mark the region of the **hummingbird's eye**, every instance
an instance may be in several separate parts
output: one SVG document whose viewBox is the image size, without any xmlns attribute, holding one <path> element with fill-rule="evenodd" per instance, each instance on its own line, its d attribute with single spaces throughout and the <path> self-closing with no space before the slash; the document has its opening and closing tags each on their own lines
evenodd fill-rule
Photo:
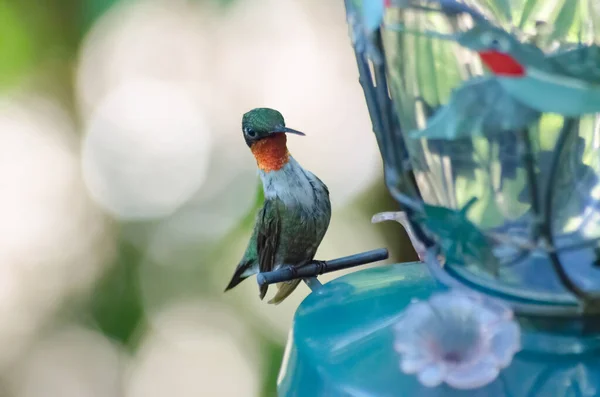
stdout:
<svg viewBox="0 0 600 397">
<path fill-rule="evenodd" d="M 246 129 L 246 135 L 251 138 L 256 136 L 256 132 L 254 130 L 250 129 Z"/>
<path fill-rule="evenodd" d="M 480 40 L 481 44 L 487 48 L 501 52 L 507 53 L 510 49 L 510 42 L 506 38 L 491 32 L 487 32 L 480 35 Z"/>
<path fill-rule="evenodd" d="M 497 42 L 497 46 L 498 50 L 502 52 L 507 53 L 510 51 L 511 47 L 510 41 L 506 38 L 502 37 L 496 40 Z"/>
</svg>

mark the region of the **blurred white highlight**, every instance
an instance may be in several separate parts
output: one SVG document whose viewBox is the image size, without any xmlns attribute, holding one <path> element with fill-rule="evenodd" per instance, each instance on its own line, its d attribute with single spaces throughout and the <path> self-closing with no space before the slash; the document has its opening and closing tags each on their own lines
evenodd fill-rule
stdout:
<svg viewBox="0 0 600 397">
<path fill-rule="evenodd" d="M 99 107 L 89 122 L 83 144 L 83 165 L 85 181 L 94 199 L 115 216 L 124 220 L 135 220 L 159 217 L 170 214 L 188 200 L 201 186 L 206 175 L 211 142 L 209 130 L 193 98 L 175 85 L 151 80 L 139 80 L 122 85 L 113 91 Z"/>
<path fill-rule="evenodd" d="M 40 341 L 16 368 L 15 374 L 10 381 L 12 395 L 16 397 L 43 397 L 47 396 L 74 397 L 114 397 L 122 395 L 122 372 L 124 368 L 124 359 L 118 347 L 100 334 L 86 329 L 72 327 L 57 331 Z"/>
<path fill-rule="evenodd" d="M 97 21 L 83 43 L 77 77 L 77 89 L 80 108 L 85 117 L 89 117 L 96 108 L 111 91 L 124 84 L 137 79 L 155 79 L 179 85 L 192 92 L 205 95 L 210 99 L 210 86 L 204 82 L 211 66 L 205 59 L 211 35 L 205 35 L 210 20 L 202 16 L 206 13 L 197 13 L 187 1 L 169 0 L 153 0 L 151 1 L 119 2 Z"/>
<path fill-rule="evenodd" d="M 150 329 L 142 343 L 131 373 L 130 382 L 126 393 L 126 397 L 162 397 L 166 396 L 189 397 L 203 396 L 236 397 L 251 397 L 259 395 L 261 372 L 261 361 L 258 355 L 256 342 L 246 336 L 247 328 L 225 306 L 212 304 L 205 301 L 191 301 L 175 304 L 152 316 Z"/>
<path fill-rule="evenodd" d="M 82 182 L 71 120 L 63 110 L 54 103 L 38 97 L 22 95 L 22 97 L 0 98 L 0 184 L 2 191 L 0 198 L 0 296 L 0 317 L 3 325 L 0 329 L 0 367 L 10 365 L 64 298 L 75 291 L 89 288 L 113 252 L 113 236 L 105 217 L 89 198 Z"/>
</svg>

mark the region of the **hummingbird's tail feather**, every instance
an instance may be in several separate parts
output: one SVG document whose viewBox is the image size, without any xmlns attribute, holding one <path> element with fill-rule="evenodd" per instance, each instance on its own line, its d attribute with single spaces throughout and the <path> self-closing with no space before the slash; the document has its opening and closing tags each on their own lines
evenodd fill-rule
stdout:
<svg viewBox="0 0 600 397">
<path fill-rule="evenodd" d="M 259 295 L 260 299 L 263 300 L 267 293 L 268 289 L 268 284 L 264 284 L 259 287 L 260 294 Z"/>
<path fill-rule="evenodd" d="M 280 303 L 290 295 L 297 287 L 301 280 L 294 280 L 275 284 L 278 289 L 276 295 L 267 303 L 276 305 Z"/>
<path fill-rule="evenodd" d="M 244 263 L 240 263 L 236 269 L 234 274 L 232 278 L 227 286 L 224 291 L 225 292 L 235 287 L 247 278 L 259 272 L 258 271 L 257 267 L 252 265 L 254 264 L 250 261 Z"/>
</svg>

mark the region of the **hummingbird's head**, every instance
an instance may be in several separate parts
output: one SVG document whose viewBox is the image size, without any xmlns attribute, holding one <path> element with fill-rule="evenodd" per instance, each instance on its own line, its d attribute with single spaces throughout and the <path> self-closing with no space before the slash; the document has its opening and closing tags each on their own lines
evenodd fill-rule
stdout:
<svg viewBox="0 0 600 397">
<path fill-rule="evenodd" d="M 527 57 L 523 55 L 523 44 L 510 34 L 502 29 L 481 22 L 473 28 L 461 36 L 458 41 L 461 45 L 477 52 L 483 63 L 496 75 L 510 77 L 521 77 L 525 75 L 525 68 L 520 60 Z"/>
<path fill-rule="evenodd" d="M 268 172 L 280 170 L 289 161 L 289 153 L 286 144 L 286 133 L 291 133 L 304 136 L 304 133 L 286 127 L 284 119 L 280 112 L 269 108 L 256 108 L 244 114 L 242 120 L 242 129 L 245 141 L 250 148 L 256 159 L 258 167 L 264 172 Z"/>
<path fill-rule="evenodd" d="M 271 138 L 277 135 L 281 135 L 287 133 L 291 133 L 304 136 L 306 134 L 286 127 L 284 119 L 280 112 L 276 110 L 268 108 L 255 108 L 244 114 L 242 120 L 242 129 L 245 141 L 250 148 L 256 143 L 266 138 Z"/>
</svg>

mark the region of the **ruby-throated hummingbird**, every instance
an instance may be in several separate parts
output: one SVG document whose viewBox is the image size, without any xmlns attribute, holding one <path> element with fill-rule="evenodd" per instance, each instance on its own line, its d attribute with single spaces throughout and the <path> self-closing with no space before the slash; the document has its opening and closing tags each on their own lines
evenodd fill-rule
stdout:
<svg viewBox="0 0 600 397">
<path fill-rule="evenodd" d="M 259 272 L 268 272 L 277 269 L 283 265 L 302 266 L 312 261 L 329 225 L 331 213 L 331 207 L 328 188 L 318 177 L 303 168 L 290 154 L 286 145 L 286 133 L 305 135 L 300 132 L 286 127 L 284 119 L 280 112 L 267 108 L 256 108 L 244 114 L 242 120 L 242 130 L 245 141 L 256 159 L 263 186 L 265 199 L 263 206 L 258 213 L 253 233 L 242 259 L 239 263 L 231 280 L 225 291 L 235 287 L 246 278 Z M 301 280 L 294 280 L 277 284 L 278 290 L 275 296 L 269 303 L 278 304 L 293 292 Z M 260 298 L 263 299 L 269 286 L 265 285 L 260 288 Z"/>
</svg>

